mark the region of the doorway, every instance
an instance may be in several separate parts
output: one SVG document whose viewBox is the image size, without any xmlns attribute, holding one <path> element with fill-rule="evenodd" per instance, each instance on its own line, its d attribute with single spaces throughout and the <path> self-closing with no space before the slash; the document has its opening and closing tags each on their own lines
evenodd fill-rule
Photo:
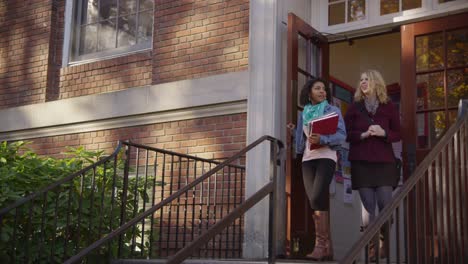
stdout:
<svg viewBox="0 0 468 264">
<path fill-rule="evenodd" d="M 387 33 L 357 38 L 340 42 L 328 43 L 321 34 L 290 13 L 288 24 L 288 46 L 287 121 L 295 124 L 298 110 L 297 97 L 298 91 L 309 77 L 318 76 L 330 80 L 335 106 L 338 102 L 344 115 L 352 99 L 352 90 L 357 86 L 361 72 L 367 69 L 375 69 L 381 72 L 387 84 L 387 89 L 392 100 L 399 107 L 402 126 L 402 139 L 404 143 L 396 146 L 396 155 L 402 157 L 404 162 L 404 178 L 408 177 L 417 164 L 454 120 L 457 106 L 454 102 L 468 97 L 466 83 L 468 71 L 467 53 L 468 39 L 467 34 L 468 22 L 466 13 L 401 26 Z M 312 212 L 309 207 L 302 184 L 301 165 L 300 156 L 295 156 L 293 147 L 288 147 L 286 170 L 287 220 L 287 253 L 291 256 L 299 257 L 313 248 L 313 229 Z M 361 209 L 358 194 L 354 192 L 351 196 L 352 203 L 344 201 L 345 182 L 336 177 L 335 193 L 331 198 L 332 224 L 332 237 L 340 239 L 340 245 L 334 244 L 335 258 L 339 258 L 360 236 L 359 230 Z M 417 65 L 422 59 L 430 68 L 419 69 Z M 292 135 L 287 131 L 288 146 L 292 146 Z M 430 58 L 438 51 L 442 59 Z M 441 123 L 441 127 L 434 126 L 437 119 Z M 434 98 L 434 91 L 443 92 Z M 355 217 L 359 223 L 352 222 Z M 291 41 L 294 34 L 296 39 Z M 438 99 L 438 106 L 434 106 Z M 344 179 L 348 175 L 341 175 Z"/>
</svg>

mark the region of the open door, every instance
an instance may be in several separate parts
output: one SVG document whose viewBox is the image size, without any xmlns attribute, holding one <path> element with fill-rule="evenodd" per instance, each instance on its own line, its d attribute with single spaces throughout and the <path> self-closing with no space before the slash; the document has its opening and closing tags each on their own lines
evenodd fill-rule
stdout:
<svg viewBox="0 0 468 264">
<path fill-rule="evenodd" d="M 466 47 L 468 46 L 468 13 L 464 13 L 401 26 L 402 58 L 401 63 L 401 96 L 402 124 L 402 134 L 404 145 L 404 157 L 407 177 L 438 141 L 448 128 L 455 122 L 459 100 L 468 98 L 468 90 L 466 83 L 468 76 L 468 64 Z"/>
<path fill-rule="evenodd" d="M 299 93 L 302 87 L 308 79 L 318 77 L 329 80 L 329 48 L 327 39 L 316 30 L 292 13 L 288 13 L 288 19 L 287 84 L 287 122 L 297 125 L 297 119 L 298 111 L 303 110 L 299 103 Z M 292 257 L 300 257 L 312 251 L 312 247 L 314 239 L 314 229 L 312 217 L 312 211 L 309 206 L 302 181 L 301 168 L 301 164 L 302 156 L 296 156 L 293 147 L 293 139 L 290 131 L 287 129 L 286 189 L 287 209 L 287 213 L 286 250 L 288 255 Z"/>
<path fill-rule="evenodd" d="M 459 100 L 468 98 L 468 88 L 466 84 L 468 77 L 468 24 L 467 13 L 454 15 L 401 26 L 402 59 L 401 64 L 401 93 L 402 127 L 404 170 L 404 177 L 408 178 L 417 166 L 456 120 Z M 425 187 L 419 192 L 413 192 L 409 198 L 407 210 L 407 217 L 408 241 L 418 241 L 419 248 L 409 242 L 408 249 L 410 262 L 417 262 L 418 256 L 424 256 L 428 254 L 439 258 L 443 263 L 447 262 L 446 256 L 454 256 L 457 249 L 452 237 L 459 232 L 456 217 L 448 219 L 437 218 L 431 224 L 425 226 L 415 222 L 416 207 L 423 208 L 423 213 L 428 217 L 430 196 L 444 204 L 453 204 L 455 197 L 449 193 L 449 184 L 444 184 L 452 177 L 451 173 L 444 173 L 436 192 L 428 193 L 428 183 L 424 183 Z M 447 210 L 448 207 L 434 206 L 433 210 Z M 442 158 L 442 162 L 453 162 Z M 434 252 L 430 252 L 434 244 Z"/>
</svg>

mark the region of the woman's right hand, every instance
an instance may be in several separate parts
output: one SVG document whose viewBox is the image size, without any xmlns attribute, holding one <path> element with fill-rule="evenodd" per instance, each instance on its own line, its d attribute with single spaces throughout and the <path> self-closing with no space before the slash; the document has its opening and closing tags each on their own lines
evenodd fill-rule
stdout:
<svg viewBox="0 0 468 264">
<path fill-rule="evenodd" d="M 371 136 L 371 133 L 368 129 L 367 131 L 362 133 L 360 137 L 361 139 L 362 140 L 367 138 Z"/>
</svg>

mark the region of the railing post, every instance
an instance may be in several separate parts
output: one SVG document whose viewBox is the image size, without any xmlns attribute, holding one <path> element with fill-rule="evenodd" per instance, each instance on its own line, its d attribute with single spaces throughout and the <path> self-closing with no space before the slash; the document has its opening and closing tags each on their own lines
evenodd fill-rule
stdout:
<svg viewBox="0 0 468 264">
<path fill-rule="evenodd" d="M 268 255 L 269 263 L 274 263 L 276 258 L 277 234 L 277 229 L 276 225 L 277 221 L 276 219 L 277 199 L 278 192 L 277 179 L 277 141 L 270 141 L 270 180 L 273 184 L 274 188 L 272 193 L 270 193 L 269 198 L 269 246 Z"/>
<path fill-rule="evenodd" d="M 125 153 L 126 158 L 124 168 L 122 196 L 122 200 L 120 216 L 120 223 L 119 227 L 125 224 L 127 196 L 128 189 L 129 173 L 130 162 L 131 156 L 131 146 L 127 144 L 126 149 L 126 155 Z M 118 257 L 121 258 L 122 256 L 122 252 L 124 236 L 126 234 L 122 233 L 119 237 L 118 252 Z"/>
</svg>

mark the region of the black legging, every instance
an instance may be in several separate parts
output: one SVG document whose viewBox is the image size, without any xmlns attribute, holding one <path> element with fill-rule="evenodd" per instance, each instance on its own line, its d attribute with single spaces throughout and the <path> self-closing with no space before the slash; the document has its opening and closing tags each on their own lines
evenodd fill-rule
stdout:
<svg viewBox="0 0 468 264">
<path fill-rule="evenodd" d="M 329 211 L 329 185 L 334 175 L 335 170 L 336 162 L 330 159 L 315 159 L 302 162 L 302 171 L 303 179 L 305 190 L 309 200 L 310 205 L 313 210 L 324 211 Z"/>
</svg>

